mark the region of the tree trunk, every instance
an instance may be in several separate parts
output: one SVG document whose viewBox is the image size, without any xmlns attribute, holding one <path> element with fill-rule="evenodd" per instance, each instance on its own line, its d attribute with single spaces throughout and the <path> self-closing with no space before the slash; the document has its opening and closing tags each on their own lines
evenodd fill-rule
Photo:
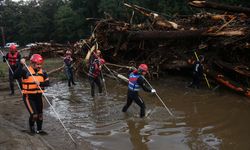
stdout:
<svg viewBox="0 0 250 150">
<path fill-rule="evenodd" d="M 190 4 L 189 5 L 200 8 L 212 8 L 214 9 L 226 11 L 240 13 L 244 13 L 248 15 L 250 15 L 250 8 L 243 7 L 233 6 L 228 5 L 224 4 L 215 3 L 215 2 L 199 1 L 192 1 L 188 3 Z"/>
</svg>

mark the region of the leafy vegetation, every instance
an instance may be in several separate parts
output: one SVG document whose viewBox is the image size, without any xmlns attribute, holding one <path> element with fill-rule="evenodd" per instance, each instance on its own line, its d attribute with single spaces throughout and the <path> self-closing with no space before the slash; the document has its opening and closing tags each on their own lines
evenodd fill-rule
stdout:
<svg viewBox="0 0 250 150">
<path fill-rule="evenodd" d="M 123 2 L 132 3 L 157 12 L 170 19 L 174 16 L 179 15 L 188 15 L 200 10 L 190 8 L 187 4 L 188 0 L 129 0 L 125 1 L 119 0 L 51 0 L 33 0 L 16 2 L 9 0 L 5 0 L 1 1 L 0 12 L 0 26 L 3 26 L 6 42 L 10 42 L 15 41 L 22 45 L 32 42 L 45 42 L 53 40 L 53 41 L 62 43 L 68 41 L 72 42 L 89 36 L 91 32 L 91 22 L 87 22 L 85 18 L 103 18 L 105 14 L 109 14 L 116 19 L 123 20 L 128 23 L 132 13 L 130 10 L 123 6 Z M 224 0 L 218 2 L 244 6 L 246 7 L 250 7 L 248 0 Z M 135 23 L 143 20 L 144 16 L 136 14 L 134 20 Z"/>
</svg>

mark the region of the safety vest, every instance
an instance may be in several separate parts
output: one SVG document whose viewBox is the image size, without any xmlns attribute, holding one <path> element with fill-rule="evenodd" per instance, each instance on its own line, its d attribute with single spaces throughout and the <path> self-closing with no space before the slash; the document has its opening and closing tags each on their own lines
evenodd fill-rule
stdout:
<svg viewBox="0 0 250 150">
<path fill-rule="evenodd" d="M 16 65 L 16 63 L 18 60 L 18 52 L 14 52 L 16 53 L 13 55 L 9 52 L 8 55 L 8 61 L 10 65 Z"/>
<path fill-rule="evenodd" d="M 40 89 L 34 81 L 34 77 L 38 82 L 43 83 L 44 81 L 43 71 L 41 68 L 36 74 L 34 70 L 31 66 L 29 67 L 28 68 L 27 77 L 26 79 L 22 79 L 22 90 L 23 94 L 30 94 L 43 93 L 44 91 L 44 87 L 41 87 L 42 90 L 40 90 Z M 33 78 L 32 76 L 33 74 Z"/>
<path fill-rule="evenodd" d="M 99 60 L 98 59 L 94 59 L 94 61 L 90 64 L 90 68 L 88 74 L 90 76 L 95 78 L 100 75 L 100 71 L 99 67 L 100 65 L 99 64 Z"/>
<path fill-rule="evenodd" d="M 129 78 L 129 82 L 128 86 L 129 90 L 134 91 L 139 91 L 140 89 L 140 87 L 137 81 L 138 79 L 141 75 L 137 74 L 135 74 L 132 72 L 131 74 L 130 72 Z"/>
</svg>

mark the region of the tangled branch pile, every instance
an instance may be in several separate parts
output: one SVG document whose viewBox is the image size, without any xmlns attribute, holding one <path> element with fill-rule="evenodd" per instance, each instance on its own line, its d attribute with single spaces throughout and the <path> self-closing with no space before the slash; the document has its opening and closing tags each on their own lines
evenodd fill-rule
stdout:
<svg viewBox="0 0 250 150">
<path fill-rule="evenodd" d="M 87 58 L 93 49 L 98 46 L 98 49 L 101 49 L 104 57 L 107 61 L 115 64 L 126 65 L 130 62 L 143 63 L 149 64 L 151 73 L 158 74 L 167 70 L 175 69 L 180 70 L 184 68 L 190 68 L 189 60 L 195 59 L 194 54 L 194 50 L 198 53 L 206 56 L 207 69 L 211 72 L 207 72 L 213 79 L 217 80 L 217 76 L 223 74 L 223 76 L 226 74 L 230 76 L 239 75 L 249 79 L 250 50 L 250 8 L 231 6 L 205 1 L 190 1 L 189 5 L 193 7 L 204 8 L 217 9 L 218 13 L 203 12 L 189 16 L 174 16 L 172 20 L 167 20 L 164 16 L 139 6 L 125 3 L 126 8 L 133 11 L 129 22 L 120 21 L 113 18 L 108 13 L 104 19 L 86 18 L 90 21 L 95 21 L 95 25 L 92 36 L 87 39 L 78 41 L 71 48 L 77 61 L 75 65 L 82 65 L 82 60 Z M 145 22 L 134 24 L 133 19 L 134 15 L 142 15 L 146 17 Z M 249 83 L 243 83 L 249 87 Z"/>
</svg>

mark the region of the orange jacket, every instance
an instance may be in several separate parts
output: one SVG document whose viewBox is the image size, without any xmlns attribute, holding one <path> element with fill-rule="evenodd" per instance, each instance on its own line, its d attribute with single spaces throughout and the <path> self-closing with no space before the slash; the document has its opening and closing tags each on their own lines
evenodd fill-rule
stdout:
<svg viewBox="0 0 250 150">
<path fill-rule="evenodd" d="M 29 74 L 28 72 L 28 77 L 26 79 L 22 79 L 22 90 L 23 94 L 30 94 L 43 93 L 44 91 L 44 87 L 41 87 L 42 90 L 40 90 L 40 89 L 34 81 L 34 77 L 36 82 L 37 81 L 41 83 L 45 82 L 43 74 L 43 70 L 41 68 L 36 74 L 34 70 L 31 66 L 29 67 L 28 68 L 30 72 Z M 33 78 L 32 76 L 33 74 Z"/>
</svg>

